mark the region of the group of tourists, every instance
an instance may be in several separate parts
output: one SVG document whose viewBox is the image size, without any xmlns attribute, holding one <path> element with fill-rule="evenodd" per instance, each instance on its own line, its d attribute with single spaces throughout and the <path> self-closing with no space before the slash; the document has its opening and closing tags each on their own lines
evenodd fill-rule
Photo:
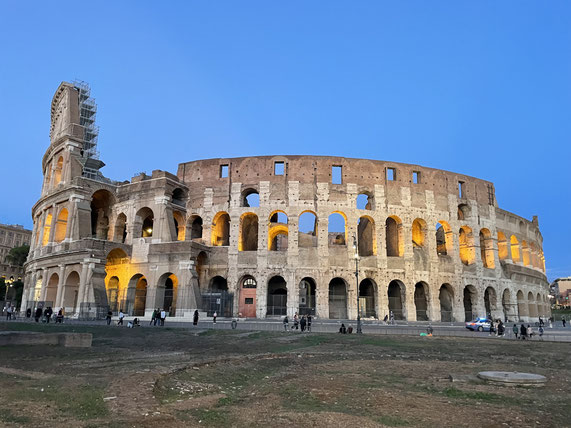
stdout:
<svg viewBox="0 0 571 428">
<path fill-rule="evenodd" d="M 151 325 L 156 326 L 158 323 L 160 326 L 164 326 L 164 324 L 166 317 L 166 311 L 163 309 L 158 308 L 153 311 L 150 323 L 148 324 Z"/>
<path fill-rule="evenodd" d="M 502 320 L 501 319 L 498 319 L 490 321 L 490 335 L 494 335 L 499 337 L 503 337 L 505 334 L 505 326 Z"/>
<path fill-rule="evenodd" d="M 301 332 L 311 332 L 312 318 L 310 314 L 299 317 L 296 311 L 293 318 L 293 323 L 291 327 L 292 330 L 301 330 Z M 286 315 L 283 320 L 284 331 L 289 331 L 289 319 L 287 315 Z"/>
<path fill-rule="evenodd" d="M 526 327 L 523 322 L 519 328 L 515 322 L 513 326 L 513 331 L 515 339 L 526 340 L 526 339 L 531 340 L 535 333 L 529 323 Z M 538 334 L 541 340 L 544 333 L 544 327 L 542 321 L 539 326 Z"/>
</svg>

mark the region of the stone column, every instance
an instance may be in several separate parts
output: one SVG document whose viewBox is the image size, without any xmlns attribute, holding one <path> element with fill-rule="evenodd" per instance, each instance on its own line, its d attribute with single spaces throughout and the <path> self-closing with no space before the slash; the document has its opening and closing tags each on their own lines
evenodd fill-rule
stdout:
<svg viewBox="0 0 571 428">
<path fill-rule="evenodd" d="M 172 211 L 167 205 L 169 201 L 169 196 L 159 196 L 154 199 L 156 210 L 158 211 L 155 215 L 153 223 L 153 229 L 152 242 L 169 242 L 173 240 L 172 238 L 174 231 L 174 221 Z"/>
<path fill-rule="evenodd" d="M 40 296 L 40 301 L 45 301 L 46 296 L 47 292 L 47 287 L 48 281 L 47 274 L 48 270 L 46 268 L 42 268 L 42 282 Z"/>
<path fill-rule="evenodd" d="M 61 307 L 61 304 L 63 296 L 63 291 L 65 279 L 64 277 L 65 271 L 65 265 L 61 264 L 62 265 L 58 265 L 59 269 L 59 279 L 57 287 L 56 299 L 54 303 L 55 308 L 53 309 L 56 310 Z"/>
</svg>

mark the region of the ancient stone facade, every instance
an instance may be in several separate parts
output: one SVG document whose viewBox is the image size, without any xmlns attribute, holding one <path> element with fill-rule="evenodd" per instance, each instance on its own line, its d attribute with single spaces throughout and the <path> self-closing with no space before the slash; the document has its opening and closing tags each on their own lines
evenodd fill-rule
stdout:
<svg viewBox="0 0 571 428">
<path fill-rule="evenodd" d="M 43 159 L 44 185 L 41 198 L 33 208 L 34 226 L 32 248 L 26 267 L 25 307 L 42 300 L 77 316 L 92 316 L 121 309 L 130 314 L 149 316 L 153 308 L 164 307 L 177 317 L 188 317 L 196 310 L 261 318 L 308 312 L 320 318 L 383 318 L 392 311 L 396 319 L 443 321 L 460 321 L 487 314 L 497 318 L 528 321 L 549 314 L 548 289 L 537 217 L 530 221 L 498 208 L 491 182 L 455 173 L 402 163 L 320 156 L 271 156 L 201 160 L 179 164 L 177 175 L 162 171 L 135 176 L 131 181 L 113 182 L 85 168 L 99 163 L 85 155 L 76 86 L 63 82 L 53 99 L 51 143 Z"/>
</svg>

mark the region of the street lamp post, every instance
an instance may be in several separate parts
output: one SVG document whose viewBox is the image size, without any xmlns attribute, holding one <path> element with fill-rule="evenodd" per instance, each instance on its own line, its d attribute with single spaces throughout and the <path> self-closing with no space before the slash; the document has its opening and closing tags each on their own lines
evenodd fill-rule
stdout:
<svg viewBox="0 0 571 428">
<path fill-rule="evenodd" d="M 360 311 L 360 307 L 359 284 L 359 273 L 358 265 L 359 261 L 358 246 L 356 235 L 353 235 L 353 244 L 355 264 L 356 289 L 357 301 L 357 331 L 356 329 L 357 334 L 362 334 L 361 316 Z"/>
</svg>

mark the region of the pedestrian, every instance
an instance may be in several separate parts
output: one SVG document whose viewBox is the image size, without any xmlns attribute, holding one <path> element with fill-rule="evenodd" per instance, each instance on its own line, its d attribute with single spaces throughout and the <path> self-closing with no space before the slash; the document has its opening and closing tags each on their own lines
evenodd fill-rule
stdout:
<svg viewBox="0 0 571 428">
<path fill-rule="evenodd" d="M 164 326 L 165 321 L 166 317 L 166 312 L 164 308 L 160 310 L 160 325 L 163 326 Z"/>
<path fill-rule="evenodd" d="M 548 324 L 549 328 L 553 328 L 553 323 L 552 318 L 551 316 L 548 320 Z"/>
<path fill-rule="evenodd" d="M 26 313 L 26 317 L 29 318 L 30 318 L 32 313 L 32 309 L 31 308 L 27 308 Z"/>
<path fill-rule="evenodd" d="M 216 310 L 213 314 L 213 323 L 216 324 L 217 313 Z"/>
<path fill-rule="evenodd" d="M 348 335 L 349 334 L 352 334 L 353 330 L 353 327 L 350 325 L 347 330 Z"/>
<path fill-rule="evenodd" d="M 525 340 L 527 336 L 527 330 L 524 324 L 522 322 L 520 329 L 520 336 L 522 340 Z"/>
<path fill-rule="evenodd" d="M 303 315 L 300 321 L 301 332 L 304 332 L 306 327 L 306 317 L 304 316 Z"/>
<path fill-rule="evenodd" d="M 297 311 L 294 315 L 294 319 L 293 320 L 294 322 L 292 328 L 293 329 L 295 328 L 297 331 L 299 327 L 299 321 Z"/>
<path fill-rule="evenodd" d="M 531 340 L 534 333 L 533 332 L 532 327 L 528 324 L 526 329 L 526 333 L 527 337 Z"/>
<path fill-rule="evenodd" d="M 518 334 L 519 330 L 517 326 L 518 325 L 514 323 L 513 327 L 513 331 L 516 341 L 518 338 Z"/>
<path fill-rule="evenodd" d="M 489 320 L 490 326 L 489 335 L 491 335 L 495 334 L 495 321 L 491 320 Z"/>
<path fill-rule="evenodd" d="M 390 324 L 393 325 L 395 324 L 395 320 L 393 311 L 390 311 L 390 315 L 389 316 L 390 320 Z"/>
<path fill-rule="evenodd" d="M 498 335 L 501 337 L 503 337 L 505 333 L 505 326 L 501 320 L 500 319 L 498 326 Z"/>
<path fill-rule="evenodd" d="M 45 311 L 44 313 L 46 320 L 46 321 L 48 324 L 50 320 L 53 313 L 53 312 L 51 308 L 52 307 L 48 307 Z"/>
<path fill-rule="evenodd" d="M 150 324 L 148 325 L 156 325 L 156 321 L 158 309 L 155 309 L 152 314 Z"/>
<path fill-rule="evenodd" d="M 235 318 L 233 318 L 231 322 L 231 327 L 232 329 L 236 329 L 237 325 L 237 321 L 239 321 Z"/>
<path fill-rule="evenodd" d="M 37 322 L 38 324 L 40 317 L 41 319 L 42 313 L 42 308 L 40 307 L 38 307 L 35 312 L 35 316 L 34 316 L 36 324 Z"/>
<path fill-rule="evenodd" d="M 10 320 L 11 318 L 12 313 L 12 309 L 10 305 L 7 305 L 6 308 L 6 320 Z"/>
<path fill-rule="evenodd" d="M 193 317 L 193 325 L 195 325 L 195 327 L 198 323 L 199 318 L 199 314 L 198 310 L 195 310 Z"/>
<path fill-rule="evenodd" d="M 385 315 L 384 319 L 383 320 L 386 325 L 389 317 L 387 316 L 389 315 Z"/>
<path fill-rule="evenodd" d="M 310 314 L 307 317 L 307 331 L 310 332 L 311 332 L 311 328 L 312 318 Z"/>
<path fill-rule="evenodd" d="M 433 328 L 431 324 L 429 324 L 427 330 L 428 337 L 429 336 L 433 336 Z"/>
<path fill-rule="evenodd" d="M 344 324 L 345 323 L 342 323 L 340 328 L 339 329 L 339 333 L 344 334 L 346 334 L 347 330 L 346 332 L 346 328 Z"/>
<path fill-rule="evenodd" d="M 58 323 L 62 324 L 63 322 L 64 315 L 63 312 L 63 308 L 60 308 L 57 315 L 56 319 L 56 323 Z"/>
<path fill-rule="evenodd" d="M 125 315 L 124 314 L 122 311 L 122 309 L 120 309 L 118 319 L 119 317 L 117 324 L 118 325 L 123 325 L 123 320 Z"/>
<path fill-rule="evenodd" d="M 108 310 L 106 317 L 107 326 L 108 325 L 110 325 L 112 317 L 112 314 L 111 310 Z"/>
<path fill-rule="evenodd" d="M 544 333 L 544 327 L 540 325 L 538 332 L 539 332 L 539 337 L 541 341 L 542 339 L 542 337 Z"/>
<path fill-rule="evenodd" d="M 542 327 L 544 326 L 544 321 L 540 316 L 539 321 L 539 326 Z"/>
<path fill-rule="evenodd" d="M 283 321 L 284 331 L 288 332 L 288 326 L 289 322 L 288 317 L 289 316 L 285 315 Z"/>
<path fill-rule="evenodd" d="M 562 316 L 562 321 L 563 327 L 566 327 L 566 320 L 564 316 Z"/>
</svg>

